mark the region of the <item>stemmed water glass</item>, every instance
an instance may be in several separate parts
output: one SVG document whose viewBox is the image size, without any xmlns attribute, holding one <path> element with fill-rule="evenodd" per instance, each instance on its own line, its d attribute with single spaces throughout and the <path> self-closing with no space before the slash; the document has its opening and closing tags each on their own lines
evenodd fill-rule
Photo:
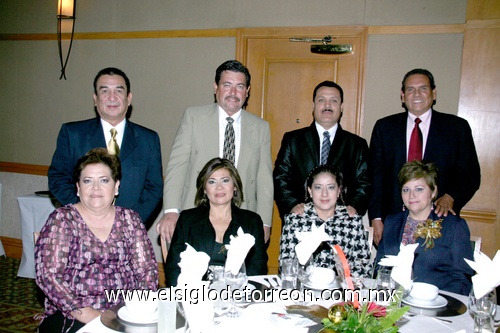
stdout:
<svg viewBox="0 0 500 333">
<path fill-rule="evenodd" d="M 229 294 L 231 306 L 229 311 L 226 314 L 226 316 L 234 318 L 240 316 L 240 312 L 236 308 L 234 299 L 233 294 L 234 291 L 241 288 L 246 284 L 248 280 L 246 273 L 245 263 L 243 263 L 240 268 L 238 274 L 233 274 L 230 270 L 226 270 L 224 274 L 225 283 L 230 287 L 230 292 Z"/>
<path fill-rule="evenodd" d="M 470 313 L 474 316 L 474 328 L 473 332 L 477 333 L 486 332 L 494 332 L 492 321 L 492 318 L 494 318 L 496 313 L 496 293 L 494 289 L 482 297 L 480 298 L 475 297 L 473 288 L 469 296 L 468 308 Z"/>
</svg>

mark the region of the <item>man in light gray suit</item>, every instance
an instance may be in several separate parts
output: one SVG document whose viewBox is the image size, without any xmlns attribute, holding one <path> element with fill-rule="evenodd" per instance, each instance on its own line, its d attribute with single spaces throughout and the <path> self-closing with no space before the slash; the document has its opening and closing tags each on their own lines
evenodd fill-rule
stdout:
<svg viewBox="0 0 500 333">
<path fill-rule="evenodd" d="M 265 242 L 269 239 L 272 221 L 273 191 L 272 164 L 270 150 L 270 133 L 269 124 L 264 120 L 244 110 L 243 107 L 249 95 L 251 78 L 248 69 L 236 60 L 229 60 L 220 65 L 216 71 L 214 86 L 216 103 L 207 106 L 191 107 L 186 109 L 177 132 L 171 151 L 166 171 L 163 202 L 164 213 L 156 228 L 161 237 L 170 242 L 181 210 L 194 207 L 194 200 L 196 192 L 196 178 L 206 162 L 215 157 L 223 157 L 224 134 L 228 122 L 227 118 L 231 117 L 235 136 L 235 164 L 243 183 L 244 201 L 241 207 L 259 213 L 264 224 Z"/>
</svg>

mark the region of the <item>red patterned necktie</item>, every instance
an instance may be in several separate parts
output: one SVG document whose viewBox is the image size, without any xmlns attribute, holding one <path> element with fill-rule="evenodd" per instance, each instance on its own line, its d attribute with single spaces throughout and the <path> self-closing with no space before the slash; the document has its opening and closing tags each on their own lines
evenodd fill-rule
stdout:
<svg viewBox="0 0 500 333">
<path fill-rule="evenodd" d="M 408 162 L 415 160 L 421 161 L 422 159 L 423 143 L 422 133 L 419 127 L 420 122 L 422 121 L 418 118 L 415 119 L 415 124 L 411 134 L 408 155 Z"/>
</svg>

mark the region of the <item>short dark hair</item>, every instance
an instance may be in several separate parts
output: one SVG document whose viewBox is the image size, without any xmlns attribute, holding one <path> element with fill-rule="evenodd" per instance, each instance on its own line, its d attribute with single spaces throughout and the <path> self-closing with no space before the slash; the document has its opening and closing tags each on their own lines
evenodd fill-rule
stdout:
<svg viewBox="0 0 500 333">
<path fill-rule="evenodd" d="M 89 151 L 82 157 L 78 160 L 76 165 L 74 169 L 74 181 L 77 182 L 80 180 L 81 173 L 88 165 L 99 164 L 107 165 L 110 169 L 112 178 L 115 182 L 121 179 L 122 176 L 121 171 L 121 164 L 119 158 L 115 155 L 110 155 L 106 148 L 94 148 Z"/>
<path fill-rule="evenodd" d="M 312 185 L 317 176 L 324 173 L 330 174 L 335 180 L 339 188 L 343 189 L 343 174 L 337 168 L 330 164 L 323 164 L 317 166 L 311 170 L 307 177 L 306 182 L 306 202 L 312 200 L 307 189 L 312 187 Z"/>
<path fill-rule="evenodd" d="M 313 103 L 315 100 L 315 98 L 317 94 L 317 91 L 322 87 L 326 87 L 335 88 L 340 91 L 341 103 L 343 103 L 344 93 L 343 94 L 343 89 L 336 83 L 332 81 L 325 80 L 317 85 L 314 90 L 313 93 Z"/>
<path fill-rule="evenodd" d="M 423 179 L 433 192 L 436 189 L 438 181 L 438 167 L 433 163 L 414 160 L 414 161 L 406 163 L 401 169 L 398 176 L 400 190 L 401 192 L 402 188 L 407 182 L 418 179 Z"/>
<path fill-rule="evenodd" d="M 243 187 L 241 179 L 237 170 L 231 161 L 227 159 L 216 157 L 207 162 L 199 174 L 196 181 L 196 187 L 197 189 L 194 202 L 195 206 L 199 206 L 204 205 L 208 207 L 209 203 L 204 191 L 206 183 L 212 174 L 216 171 L 221 169 L 225 169 L 229 171 L 230 177 L 232 178 L 235 188 L 235 192 L 232 199 L 233 204 L 239 207 L 242 203 L 244 199 L 243 192 Z"/>
<path fill-rule="evenodd" d="M 402 85 L 401 90 L 403 93 L 405 90 L 405 84 L 407 79 L 411 76 L 416 74 L 425 75 L 429 80 L 431 90 L 434 90 L 436 87 L 435 83 L 434 78 L 431 72 L 425 69 L 418 68 L 410 71 L 406 73 L 402 81 Z"/>
<path fill-rule="evenodd" d="M 112 67 L 108 67 L 103 69 L 98 72 L 94 80 L 93 85 L 94 89 L 94 93 L 97 94 L 97 82 L 100 77 L 104 75 L 117 75 L 121 76 L 125 80 L 127 91 L 126 90 L 127 96 L 130 92 L 130 81 L 126 74 L 121 70 L 117 68 Z"/>
<path fill-rule="evenodd" d="M 246 78 L 246 85 L 247 89 L 250 86 L 251 76 L 248 69 L 241 63 L 239 61 L 235 60 L 228 60 L 222 64 L 216 69 L 215 82 L 218 85 L 223 72 L 226 71 L 239 72 L 244 74 Z"/>
</svg>

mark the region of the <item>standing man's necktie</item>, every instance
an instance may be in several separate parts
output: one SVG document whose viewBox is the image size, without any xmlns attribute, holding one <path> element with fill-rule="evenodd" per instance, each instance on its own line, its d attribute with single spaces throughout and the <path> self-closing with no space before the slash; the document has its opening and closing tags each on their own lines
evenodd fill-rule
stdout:
<svg viewBox="0 0 500 333">
<path fill-rule="evenodd" d="M 415 160 L 421 161 L 422 160 L 423 150 L 423 142 L 422 133 L 419 127 L 420 122 L 422 121 L 418 118 L 415 119 L 415 124 L 411 134 L 408 155 L 408 162 Z"/>
<path fill-rule="evenodd" d="M 330 149 L 330 135 L 328 131 L 325 131 L 323 134 L 323 141 L 321 151 L 321 164 L 326 164 L 327 162 Z"/>
<path fill-rule="evenodd" d="M 223 158 L 225 158 L 229 160 L 234 164 L 235 164 L 235 134 L 234 129 L 232 123 L 234 122 L 234 118 L 228 117 L 226 119 L 228 123 L 225 130 L 224 141 L 223 154 Z"/>
<path fill-rule="evenodd" d="M 107 145 L 108 153 L 111 155 L 119 155 L 119 150 L 120 150 L 117 142 L 116 139 L 117 132 L 115 128 L 113 128 L 110 130 L 111 134 L 111 138 L 109 141 Z"/>
</svg>

